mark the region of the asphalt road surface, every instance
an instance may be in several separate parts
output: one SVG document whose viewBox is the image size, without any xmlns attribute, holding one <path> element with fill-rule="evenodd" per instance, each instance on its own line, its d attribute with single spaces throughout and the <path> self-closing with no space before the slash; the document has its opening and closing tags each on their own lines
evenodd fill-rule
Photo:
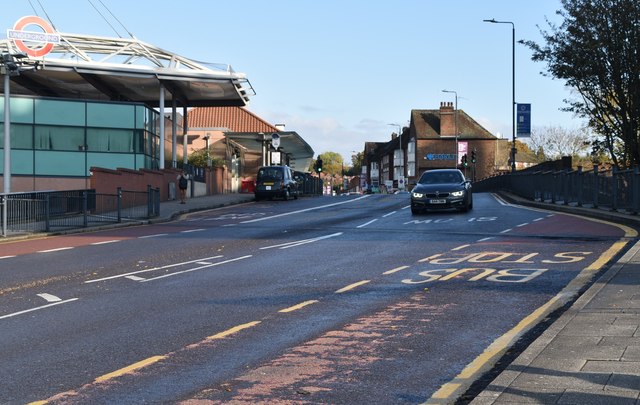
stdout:
<svg viewBox="0 0 640 405">
<path fill-rule="evenodd" d="M 525 332 L 569 300 L 636 236 L 631 228 L 569 215 L 509 205 L 490 194 L 475 194 L 474 209 L 465 214 L 451 211 L 411 215 L 407 194 L 303 198 L 293 201 L 263 201 L 192 214 L 176 222 L 6 243 L 0 245 L 0 403 L 17 404 L 40 401 L 55 404 L 221 403 L 261 403 L 405 404 L 454 401 Z"/>
</svg>

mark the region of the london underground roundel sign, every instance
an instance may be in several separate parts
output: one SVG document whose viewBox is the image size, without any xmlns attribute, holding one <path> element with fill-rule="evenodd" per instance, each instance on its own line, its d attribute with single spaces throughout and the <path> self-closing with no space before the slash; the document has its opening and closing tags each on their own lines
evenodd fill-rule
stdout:
<svg viewBox="0 0 640 405">
<path fill-rule="evenodd" d="M 7 38 L 13 40 L 18 49 L 32 57 L 42 57 L 50 52 L 55 44 L 60 42 L 60 36 L 56 34 L 54 28 L 45 20 L 37 16 L 26 16 L 19 19 L 15 24 L 12 30 L 7 30 Z M 24 29 L 29 26 L 37 26 L 44 32 L 34 31 L 28 31 Z"/>
</svg>

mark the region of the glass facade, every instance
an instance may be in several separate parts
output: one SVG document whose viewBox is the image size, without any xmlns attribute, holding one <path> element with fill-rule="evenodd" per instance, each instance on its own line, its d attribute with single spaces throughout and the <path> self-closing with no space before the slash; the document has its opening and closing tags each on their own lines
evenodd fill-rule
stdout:
<svg viewBox="0 0 640 405">
<path fill-rule="evenodd" d="M 83 101 L 21 97 L 11 97 L 11 175 L 42 176 L 60 176 L 83 177 L 90 176 L 90 167 L 100 167 L 110 169 L 123 168 L 134 169 L 157 169 L 159 165 L 159 113 L 141 104 L 130 103 Z M 0 115 L 0 174 L 4 167 L 4 114 Z M 4 110 L 4 98 L 0 96 L 0 111 Z"/>
</svg>

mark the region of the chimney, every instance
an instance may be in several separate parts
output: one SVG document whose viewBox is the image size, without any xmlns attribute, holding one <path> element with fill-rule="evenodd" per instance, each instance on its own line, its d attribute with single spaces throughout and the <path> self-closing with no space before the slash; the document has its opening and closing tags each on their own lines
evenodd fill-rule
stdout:
<svg viewBox="0 0 640 405">
<path fill-rule="evenodd" d="M 453 104 L 452 102 L 441 102 L 439 111 L 440 115 L 440 136 L 456 136 L 455 120 L 454 113 L 455 115 Z"/>
</svg>

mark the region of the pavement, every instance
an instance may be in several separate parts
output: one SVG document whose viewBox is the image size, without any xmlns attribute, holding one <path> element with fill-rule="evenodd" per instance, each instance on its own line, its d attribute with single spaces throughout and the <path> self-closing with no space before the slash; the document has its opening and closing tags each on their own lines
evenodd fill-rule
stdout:
<svg viewBox="0 0 640 405">
<path fill-rule="evenodd" d="M 506 404 L 631 404 L 640 405 L 640 243 L 636 236 L 628 242 L 633 244 L 624 255 L 615 261 L 594 283 L 487 386 L 471 400 L 465 398 L 458 401 L 473 405 Z M 168 201 L 160 203 L 160 216 L 153 219 L 151 223 L 171 220 L 188 213 L 254 201 L 253 194 L 235 193 L 190 198 L 184 205 L 177 201 Z M 532 202 L 501 192 L 500 196 L 513 203 L 586 216 L 640 228 L 640 216 L 611 211 L 607 209 L 569 206 L 560 204 Z"/>
</svg>

